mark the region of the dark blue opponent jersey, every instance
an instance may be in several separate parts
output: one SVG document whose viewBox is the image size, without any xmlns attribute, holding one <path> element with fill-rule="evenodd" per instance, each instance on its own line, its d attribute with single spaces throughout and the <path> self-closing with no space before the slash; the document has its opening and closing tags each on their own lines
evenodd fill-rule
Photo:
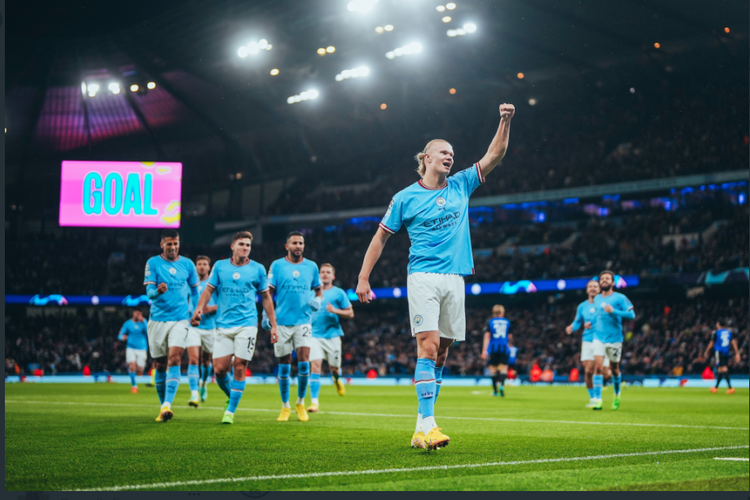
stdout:
<svg viewBox="0 0 750 500">
<path fill-rule="evenodd" d="M 714 343 L 714 350 L 724 355 L 729 356 L 730 354 L 730 347 L 732 336 L 731 330 L 727 329 L 721 329 L 713 332 L 711 339 Z"/>
<path fill-rule="evenodd" d="M 508 365 L 511 366 L 515 365 L 517 356 L 518 348 L 514 346 L 509 345 L 508 348 Z"/>
<path fill-rule="evenodd" d="M 493 353 L 497 352 L 504 353 L 508 353 L 508 339 L 507 339 L 510 327 L 510 322 L 507 318 L 495 317 L 490 320 L 487 327 L 487 330 L 490 334 L 490 341 L 488 345 L 488 353 Z"/>
</svg>

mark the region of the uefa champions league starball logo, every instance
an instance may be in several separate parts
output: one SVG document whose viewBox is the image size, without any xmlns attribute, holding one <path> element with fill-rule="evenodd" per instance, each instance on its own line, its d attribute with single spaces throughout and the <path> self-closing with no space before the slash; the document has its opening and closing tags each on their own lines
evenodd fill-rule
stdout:
<svg viewBox="0 0 750 500">
<path fill-rule="evenodd" d="M 447 201 L 441 196 L 437 198 L 436 203 L 439 207 L 443 207 Z"/>
<path fill-rule="evenodd" d="M 176 268 L 172 267 L 169 269 L 169 273 L 172 275 L 175 275 L 177 272 Z"/>
<path fill-rule="evenodd" d="M 234 272 L 236 273 L 233 273 L 232 277 L 234 280 L 238 280 L 240 277 L 240 273 L 238 272 Z"/>
<path fill-rule="evenodd" d="M 416 315 L 415 314 L 414 321 L 415 326 L 420 326 L 423 322 L 423 318 L 420 314 Z"/>
<path fill-rule="evenodd" d="M 292 274 L 295 279 L 299 277 L 300 276 L 300 272 L 298 270 L 294 270 Z"/>
</svg>

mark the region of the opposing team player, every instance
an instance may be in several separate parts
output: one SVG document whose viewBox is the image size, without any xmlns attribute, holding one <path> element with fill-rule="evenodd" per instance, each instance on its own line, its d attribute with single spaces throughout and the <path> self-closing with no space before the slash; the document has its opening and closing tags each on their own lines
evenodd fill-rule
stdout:
<svg viewBox="0 0 750 500">
<path fill-rule="evenodd" d="M 370 275 L 391 234 L 395 234 L 402 226 L 406 226 L 411 243 L 407 284 L 412 336 L 416 337 L 418 349 L 415 376 L 415 383 L 419 404 L 417 426 L 411 441 L 413 447 L 435 449 L 448 445 L 450 438 L 441 432 L 434 418 L 435 401 L 438 395 L 448 349 L 455 340 L 463 341 L 465 337 L 465 288 L 463 276 L 474 273 L 468 214 L 469 197 L 503 158 L 508 146 L 510 123 L 515 111 L 513 105 L 503 103 L 499 109 L 501 117 L 499 126 L 485 156 L 471 167 L 448 178 L 454 163 L 454 150 L 448 142 L 438 139 L 430 141 L 418 155 L 420 180 L 395 195 L 367 250 L 359 276 L 357 294 L 360 302 L 369 303 L 371 299 Z"/>
<path fill-rule="evenodd" d="M 196 304 L 199 298 L 197 286 L 199 279 L 194 263 L 190 259 L 179 255 L 180 240 L 178 231 L 172 229 L 162 230 L 160 245 L 163 251 L 160 255 L 150 258 L 146 264 L 144 284 L 147 288 L 147 295 L 152 302 L 148 328 L 148 339 L 150 352 L 154 361 L 156 386 L 161 405 L 160 413 L 155 421 L 166 422 L 174 416 L 171 407 L 180 383 L 181 360 L 186 347 L 190 323 L 188 297 Z"/>
<path fill-rule="evenodd" d="M 309 360 L 312 330 L 312 313 L 320 309 L 323 295 L 321 289 L 318 265 L 303 257 L 305 244 L 303 233 L 293 230 L 287 237 L 285 245 L 287 256 L 272 263 L 269 272 L 269 285 L 277 291 L 276 308 L 279 340 L 274 346 L 275 357 L 279 358 L 278 375 L 282 406 L 278 421 L 288 421 L 291 413 L 289 401 L 292 350 L 296 349 L 298 364 L 298 396 L 295 407 L 298 420 L 305 422 L 309 420 L 305 405 L 305 400 L 310 370 Z M 264 317 L 263 327 L 268 328 L 268 318 Z M 315 290 L 315 296 L 310 299 L 310 290 Z"/>
<path fill-rule="evenodd" d="M 190 326 L 200 339 L 200 346 L 202 352 L 200 362 L 200 377 L 198 383 L 199 394 L 201 402 L 205 402 L 207 398 L 207 388 L 208 380 L 211 374 L 211 364 L 216 324 L 216 312 L 218 307 L 213 293 L 208 303 L 203 309 L 200 324 L 196 327 Z M 200 280 L 198 287 L 199 294 L 202 294 L 207 287 L 209 274 L 211 269 L 211 258 L 200 254 L 196 259 L 195 264 Z M 187 351 L 190 353 L 190 346 Z"/>
<path fill-rule="evenodd" d="M 620 402 L 620 394 L 622 377 L 619 364 L 621 359 L 623 338 L 622 329 L 622 319 L 635 319 L 635 314 L 632 303 L 625 295 L 614 291 L 615 273 L 606 269 L 599 274 L 599 284 L 602 292 L 594 297 L 594 307 L 596 311 L 596 320 L 593 344 L 595 369 L 593 379 L 596 401 L 593 410 L 602 410 L 602 395 L 604 363 L 605 357 L 609 359 L 612 373 L 612 379 L 614 394 L 612 409 L 618 410 Z"/>
<path fill-rule="evenodd" d="M 354 311 L 345 291 L 333 285 L 335 278 L 335 269 L 330 263 L 320 265 L 320 279 L 323 296 L 321 308 L 313 314 L 310 356 L 311 369 L 310 384 L 311 406 L 307 408 L 307 412 L 319 412 L 320 377 L 322 370 L 323 360 L 327 361 L 338 394 L 343 397 L 346 389 L 340 378 L 340 370 L 342 358 L 342 345 L 341 338 L 344 334 L 340 324 L 340 318 L 354 319 Z"/>
<path fill-rule="evenodd" d="M 714 348 L 714 357 L 717 374 L 715 387 L 711 389 L 711 393 L 716 393 L 723 377 L 726 379 L 728 387 L 727 394 L 732 394 L 736 391 L 732 387 L 728 370 L 728 364 L 731 355 L 730 350 L 730 344 L 733 349 L 735 354 L 735 362 L 739 363 L 741 359 L 736 340 L 732 338 L 732 330 L 724 325 L 718 320 L 716 324 L 716 329 L 711 335 L 711 339 L 704 354 L 704 358 L 707 358 L 711 349 Z"/>
<path fill-rule="evenodd" d="M 132 318 L 126 321 L 121 328 L 117 339 L 121 341 L 126 341 L 126 361 L 131 382 L 131 393 L 137 393 L 138 389 L 136 381 L 136 375 L 141 376 L 146 365 L 148 349 L 147 324 L 140 309 L 133 309 Z"/>
<path fill-rule="evenodd" d="M 586 407 L 589 408 L 596 406 L 596 398 L 593 384 L 594 368 L 594 352 L 593 348 L 594 332 L 594 327 L 596 323 L 596 309 L 594 305 L 594 299 L 601 291 L 598 280 L 591 279 L 587 284 L 586 291 L 588 296 L 587 300 L 579 304 L 577 308 L 576 315 L 572 324 L 567 326 L 565 332 L 569 335 L 583 327 L 581 355 L 580 359 L 584 369 L 584 379 L 590 400 Z M 609 358 L 605 357 L 603 363 L 603 372 L 608 372 L 610 364 Z"/>
<path fill-rule="evenodd" d="M 493 316 L 485 328 L 482 351 L 482 358 L 486 360 L 489 356 L 489 367 L 491 372 L 493 387 L 493 395 L 504 397 L 504 384 L 508 374 L 508 366 L 509 348 L 508 344 L 512 341 L 512 337 L 509 332 L 510 328 L 510 321 L 505 317 L 505 308 L 501 305 L 495 305 L 492 309 Z"/>
<path fill-rule="evenodd" d="M 234 414 L 246 387 L 246 372 L 248 363 L 252 360 L 256 344 L 258 330 L 257 326 L 258 322 L 256 300 L 257 294 L 261 295 L 262 306 L 270 321 L 271 343 L 276 343 L 277 339 L 275 317 L 272 298 L 268 285 L 265 269 L 262 265 L 249 259 L 253 237 L 249 231 L 240 231 L 233 236 L 231 246 L 232 258 L 217 261 L 208 279 L 207 287 L 201 295 L 191 321 L 194 326 L 199 325 L 203 314 L 214 292 L 218 291 L 218 304 L 213 352 L 213 363 L 217 382 L 228 398 L 222 420 L 224 424 L 234 424 Z M 233 355 L 234 379 L 229 375 Z"/>
</svg>

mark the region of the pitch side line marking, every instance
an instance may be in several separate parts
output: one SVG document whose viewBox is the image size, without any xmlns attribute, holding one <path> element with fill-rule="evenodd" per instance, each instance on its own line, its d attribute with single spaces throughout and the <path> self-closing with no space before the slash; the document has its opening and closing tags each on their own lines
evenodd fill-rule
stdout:
<svg viewBox="0 0 750 500">
<path fill-rule="evenodd" d="M 722 457 L 716 457 L 713 459 L 717 460 L 734 461 L 750 461 L 750 458 L 742 458 Z"/>
<path fill-rule="evenodd" d="M 682 450 L 674 450 L 578 457 L 530 460 L 524 461 L 495 462 L 479 464 L 464 464 L 407 468 L 397 468 L 377 470 L 346 471 L 262 476 L 181 481 L 162 483 L 156 483 L 140 485 L 126 485 L 107 488 L 81 489 L 76 491 L 117 491 L 143 489 L 164 488 L 205 484 L 230 483 L 253 481 L 312 478 L 340 476 L 365 475 L 392 473 L 460 469 L 501 466 L 567 462 L 621 458 L 686 453 L 695 453 L 713 451 L 750 448 L 748 445 L 737 446 L 705 448 Z"/>
<path fill-rule="evenodd" d="M 706 429 L 723 430 L 733 430 L 750 431 L 750 429 L 741 427 L 709 426 L 674 424 L 660 424 L 619 422 L 600 422 L 549 420 L 470 417 L 439 416 L 440 419 L 472 420 L 487 421 L 499 421 L 529 423 L 552 423 L 586 425 L 629 426 Z M 157 405 L 130 404 L 116 403 L 72 402 L 62 402 L 15 400 L 5 400 L 6 403 L 54 404 L 69 405 L 121 406 L 128 407 L 143 407 L 156 409 Z M 414 415 L 379 414 L 344 412 L 322 412 L 318 414 L 396 418 L 414 418 Z M 278 412 L 278 409 L 242 408 L 237 408 L 238 411 Z M 223 410 L 223 407 L 213 407 L 201 406 L 205 409 Z M 180 406 L 172 405 L 173 408 L 194 409 L 188 406 Z"/>
</svg>

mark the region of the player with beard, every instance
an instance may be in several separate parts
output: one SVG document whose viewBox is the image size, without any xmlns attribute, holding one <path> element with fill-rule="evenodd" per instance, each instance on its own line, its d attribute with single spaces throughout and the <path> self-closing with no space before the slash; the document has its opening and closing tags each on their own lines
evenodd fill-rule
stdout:
<svg viewBox="0 0 750 500">
<path fill-rule="evenodd" d="M 198 335 L 200 339 L 201 355 L 200 374 L 198 384 L 199 393 L 201 402 L 205 402 L 207 398 L 207 388 L 208 380 L 211 374 L 211 364 L 216 324 L 216 312 L 218 308 L 215 297 L 212 295 L 208 303 L 204 308 L 200 323 L 197 327 L 191 327 Z M 211 259 L 207 256 L 203 255 L 199 255 L 195 262 L 200 281 L 198 288 L 200 295 L 206 289 L 211 268 Z M 191 348 L 188 347 L 189 355 Z"/>
</svg>

